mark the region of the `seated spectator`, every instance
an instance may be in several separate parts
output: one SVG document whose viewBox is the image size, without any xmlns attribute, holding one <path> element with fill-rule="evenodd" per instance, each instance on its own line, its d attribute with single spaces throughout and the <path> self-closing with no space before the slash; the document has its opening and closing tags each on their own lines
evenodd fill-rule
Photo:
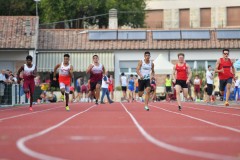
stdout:
<svg viewBox="0 0 240 160">
<path fill-rule="evenodd" d="M 53 92 L 52 90 L 48 95 L 47 98 L 48 101 L 52 103 L 58 102 L 57 101 L 57 97 Z"/>
</svg>

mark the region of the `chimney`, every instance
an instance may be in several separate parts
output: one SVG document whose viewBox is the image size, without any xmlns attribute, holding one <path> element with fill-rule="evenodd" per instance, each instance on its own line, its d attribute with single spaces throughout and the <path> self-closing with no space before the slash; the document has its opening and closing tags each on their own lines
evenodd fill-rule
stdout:
<svg viewBox="0 0 240 160">
<path fill-rule="evenodd" d="M 109 12 L 109 29 L 118 29 L 118 23 L 117 10 L 115 9 L 110 9 Z"/>
</svg>

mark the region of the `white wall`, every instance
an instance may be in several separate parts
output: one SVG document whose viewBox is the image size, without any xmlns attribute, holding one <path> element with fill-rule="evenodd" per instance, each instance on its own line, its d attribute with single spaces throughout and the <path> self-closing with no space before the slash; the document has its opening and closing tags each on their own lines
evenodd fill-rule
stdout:
<svg viewBox="0 0 240 160">
<path fill-rule="evenodd" d="M 222 49 L 217 49 L 215 50 L 178 50 L 170 51 L 170 60 L 176 60 L 178 59 L 177 54 L 181 52 L 185 54 L 185 60 L 216 60 L 222 57 Z M 233 59 L 237 59 L 240 58 L 240 49 L 236 50 L 236 49 L 234 50 L 230 50 L 230 53 L 229 58 Z"/>
</svg>

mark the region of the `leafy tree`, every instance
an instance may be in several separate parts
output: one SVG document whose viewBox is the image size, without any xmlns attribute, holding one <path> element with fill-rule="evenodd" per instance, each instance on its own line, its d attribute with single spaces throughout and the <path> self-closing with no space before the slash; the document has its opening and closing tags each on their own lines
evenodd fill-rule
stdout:
<svg viewBox="0 0 240 160">
<path fill-rule="evenodd" d="M 8 16 L 21 15 L 35 15 L 35 2 L 32 0 L 0 0 L 0 15 Z"/>
</svg>

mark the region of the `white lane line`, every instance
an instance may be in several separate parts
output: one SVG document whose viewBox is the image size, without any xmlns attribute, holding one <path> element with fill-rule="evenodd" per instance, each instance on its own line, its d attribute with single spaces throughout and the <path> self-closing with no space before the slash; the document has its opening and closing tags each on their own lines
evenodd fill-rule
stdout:
<svg viewBox="0 0 240 160">
<path fill-rule="evenodd" d="M 34 158 L 42 160 L 64 160 L 61 158 L 55 157 L 40 153 L 32 150 L 25 145 L 26 142 L 30 140 L 43 135 L 59 127 L 72 119 L 77 116 L 86 112 L 96 106 L 95 104 L 87 109 L 72 116 L 66 119 L 55 125 L 41 131 L 27 136 L 21 138 L 17 140 L 16 144 L 19 150 L 26 154 L 27 155 Z"/>
<path fill-rule="evenodd" d="M 227 126 L 222 125 L 215 123 L 202 119 L 191 116 L 186 114 L 181 113 L 179 113 L 184 111 L 182 111 L 176 112 L 172 111 L 162 108 L 152 105 L 148 105 L 158 109 L 163 110 L 167 112 L 168 112 L 176 114 L 190 118 L 195 120 L 200 121 L 204 123 L 205 123 L 221 128 L 229 130 L 235 132 L 240 133 L 240 130 L 238 129 Z M 177 110 L 177 107 L 176 108 Z"/>
<path fill-rule="evenodd" d="M 133 122 L 136 126 L 142 135 L 150 142 L 154 144 L 159 147 L 175 152 L 182 154 L 187 155 L 204 158 L 216 160 L 239 160 L 238 158 L 226 155 L 210 153 L 201 151 L 188 149 L 181 147 L 175 146 L 164 142 L 157 139 L 152 136 L 147 132 L 144 129 L 138 122 L 133 115 L 129 112 L 125 106 L 121 103 L 122 106 L 129 115 L 131 118 Z"/>
<path fill-rule="evenodd" d="M 60 108 L 63 106 L 59 107 L 56 107 L 52 108 L 39 111 L 35 111 L 31 112 L 29 110 L 29 113 L 22 114 L 8 117 L 2 118 L 1 117 L 0 121 L 2 121 L 6 120 L 20 117 L 32 114 L 34 114 L 47 111 L 49 110 L 58 109 L 56 108 Z"/>
<path fill-rule="evenodd" d="M 197 108 L 186 106 L 187 104 L 182 107 L 186 108 L 190 108 L 196 110 L 200 110 L 205 111 L 212 112 L 220 114 L 223 114 L 235 116 L 240 116 L 240 114 L 234 114 L 222 112 L 215 111 L 211 110 L 204 109 L 200 108 L 202 109 L 198 108 Z M 164 104 L 165 104 L 173 106 L 177 106 L 175 105 L 166 103 L 165 101 Z M 189 103 L 189 105 L 190 105 L 190 104 Z M 196 104 L 195 103 L 195 105 L 196 105 Z"/>
<path fill-rule="evenodd" d="M 12 110 L 23 109 L 25 109 L 29 107 L 29 105 L 25 105 L 23 106 L 17 106 L 13 107 L 15 106 L 6 107 L 5 109 L 1 109 L 0 112 Z M 48 105 L 49 107 L 49 104 L 38 104 L 40 105 L 36 104 L 38 105 L 33 105 L 33 108 L 38 107 L 44 106 Z"/>
<path fill-rule="evenodd" d="M 214 105 L 216 104 L 212 105 L 209 105 L 209 106 L 205 104 L 197 103 L 197 104 L 193 102 L 185 102 L 184 104 L 190 103 L 196 105 L 201 105 L 207 107 L 223 108 L 228 109 L 240 110 L 240 107 L 235 107 L 231 106 L 231 103 L 230 106 L 226 107 L 226 106 L 223 105 L 225 104 L 221 104 L 217 105 L 218 104 Z"/>
</svg>

